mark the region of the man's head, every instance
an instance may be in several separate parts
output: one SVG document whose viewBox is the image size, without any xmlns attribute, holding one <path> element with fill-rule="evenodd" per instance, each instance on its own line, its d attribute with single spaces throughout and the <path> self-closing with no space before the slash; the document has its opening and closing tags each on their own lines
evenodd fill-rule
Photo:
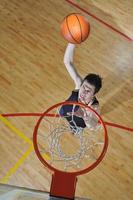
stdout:
<svg viewBox="0 0 133 200">
<path fill-rule="evenodd" d="M 79 90 L 79 100 L 84 103 L 88 104 L 93 98 L 95 94 L 99 91 L 102 86 L 102 79 L 99 75 L 95 74 L 88 74 L 83 80 L 82 84 Z"/>
</svg>

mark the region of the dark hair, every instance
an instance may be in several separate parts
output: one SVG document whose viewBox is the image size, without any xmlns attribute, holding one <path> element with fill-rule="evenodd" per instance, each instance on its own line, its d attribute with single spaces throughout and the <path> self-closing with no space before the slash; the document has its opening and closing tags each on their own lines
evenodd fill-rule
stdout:
<svg viewBox="0 0 133 200">
<path fill-rule="evenodd" d="M 100 89 L 102 86 L 102 79 L 99 75 L 90 73 L 91 74 L 89 74 L 83 79 L 83 83 L 86 79 L 87 82 L 94 86 L 95 86 L 95 93 L 97 93 Z"/>
</svg>

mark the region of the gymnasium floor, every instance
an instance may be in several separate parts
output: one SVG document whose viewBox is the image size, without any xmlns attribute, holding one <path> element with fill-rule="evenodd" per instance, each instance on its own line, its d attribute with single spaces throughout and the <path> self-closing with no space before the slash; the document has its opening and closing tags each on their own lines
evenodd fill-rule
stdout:
<svg viewBox="0 0 133 200">
<path fill-rule="evenodd" d="M 132 40 L 133 36 L 133 1 L 116 0 L 108 1 L 79 0 L 75 1 L 57 0 L 42 1 L 28 0 L 3 0 L 0 4 L 0 114 L 1 112 L 0 121 L 0 183 L 24 187 L 39 190 L 46 191 L 50 191 L 51 175 L 42 165 L 35 155 L 32 144 L 32 138 L 34 127 L 38 119 L 38 116 L 24 117 L 13 117 L 4 115 L 11 113 L 41 113 L 49 107 L 57 103 L 64 101 L 69 95 L 74 86 L 73 82 L 69 76 L 63 63 L 63 59 L 64 53 L 67 43 L 60 34 L 60 25 L 64 17 L 70 13 L 76 12 L 81 13 L 87 17 L 91 26 L 91 30 L 89 38 L 83 43 L 77 46 L 74 59 L 75 65 L 79 73 L 83 76 L 90 72 L 97 73 L 103 77 L 103 87 L 97 96 L 101 106 L 101 114 L 104 121 L 117 124 L 125 127 L 125 129 L 107 125 L 109 140 L 109 146 L 107 154 L 102 163 L 95 169 L 89 173 L 79 177 L 76 189 L 76 196 L 98 200 L 104 199 L 113 200 L 131 200 L 133 196 L 133 175 L 132 171 L 133 167 L 132 155 L 133 149 L 133 141 L 132 137 L 133 129 L 132 121 L 133 117 L 133 68 L 132 64 L 133 46 Z"/>
</svg>

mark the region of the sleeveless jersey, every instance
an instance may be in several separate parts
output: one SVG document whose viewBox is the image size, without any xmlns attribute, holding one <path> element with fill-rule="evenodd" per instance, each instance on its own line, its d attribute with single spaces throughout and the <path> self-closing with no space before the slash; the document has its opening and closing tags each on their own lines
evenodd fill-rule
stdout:
<svg viewBox="0 0 133 200">
<path fill-rule="evenodd" d="M 86 125 L 83 119 L 80 117 L 73 115 L 74 116 L 69 116 L 68 113 L 76 112 L 79 108 L 79 106 L 75 106 L 76 107 L 74 108 L 72 107 L 75 107 L 72 105 L 63 105 L 60 110 L 59 112 L 61 116 L 65 117 L 69 123 L 71 128 L 76 131 L 78 126 L 78 128 L 85 128 L 86 126 Z M 68 99 L 65 101 L 68 102 L 66 101 L 70 102 L 68 101 L 74 102 L 78 102 L 78 96 L 79 90 L 74 90 L 76 91 L 72 91 L 72 93 Z M 98 100 L 95 98 L 97 97 L 95 97 L 92 104 L 91 105 L 99 104 Z"/>
</svg>

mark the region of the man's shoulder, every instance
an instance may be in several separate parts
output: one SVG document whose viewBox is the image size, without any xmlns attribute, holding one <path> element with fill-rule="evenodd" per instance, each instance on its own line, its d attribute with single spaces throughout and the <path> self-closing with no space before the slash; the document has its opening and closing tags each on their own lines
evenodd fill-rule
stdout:
<svg viewBox="0 0 133 200">
<path fill-rule="evenodd" d="M 72 93 L 78 93 L 79 91 L 79 89 L 76 89 L 72 90 Z"/>
<path fill-rule="evenodd" d="M 77 101 L 78 99 L 78 94 L 79 90 L 75 89 L 77 90 L 72 90 L 72 93 L 71 94 L 67 100 L 70 101 Z"/>
<path fill-rule="evenodd" d="M 99 102 L 96 97 L 95 98 L 92 104 L 91 105 L 91 106 L 96 112 L 100 114 L 100 107 Z"/>
<path fill-rule="evenodd" d="M 92 105 L 99 105 L 99 102 L 97 98 L 95 97 L 94 97 Z"/>
</svg>

